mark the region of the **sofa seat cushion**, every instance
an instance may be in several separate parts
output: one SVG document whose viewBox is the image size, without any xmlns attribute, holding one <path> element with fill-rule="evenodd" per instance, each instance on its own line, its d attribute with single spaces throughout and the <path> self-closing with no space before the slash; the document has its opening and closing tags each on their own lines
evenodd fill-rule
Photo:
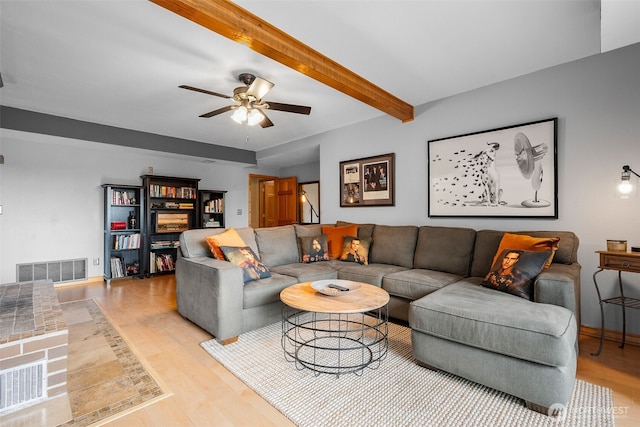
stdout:
<svg viewBox="0 0 640 427">
<path fill-rule="evenodd" d="M 278 266 L 270 269 L 272 272 L 276 272 L 280 274 L 295 277 L 298 282 L 303 282 L 320 280 L 337 279 L 338 275 L 336 268 L 329 262 L 315 262 L 313 263 L 297 263 Z"/>
<path fill-rule="evenodd" d="M 411 303 L 409 313 L 409 321 L 411 328 L 417 331 L 485 350 L 549 366 L 566 366 L 572 363 L 571 358 L 575 356 L 574 348 L 577 331 L 576 321 L 573 312 L 563 307 L 532 302 L 509 294 L 478 286 L 475 282 L 463 280 L 445 287 Z"/>
<path fill-rule="evenodd" d="M 266 305 L 280 300 L 280 292 L 287 287 L 299 282 L 295 277 L 288 276 L 272 272 L 271 277 L 248 282 L 244 285 L 243 294 L 243 308 L 246 309 Z"/>
<path fill-rule="evenodd" d="M 381 286 L 382 284 L 383 277 L 392 273 L 408 270 L 408 268 L 395 265 L 383 264 L 375 264 L 363 265 L 352 262 L 339 261 L 333 264 L 338 270 L 338 278 L 342 279 L 371 284 L 377 286 Z"/>
<path fill-rule="evenodd" d="M 462 279 L 462 277 L 454 274 L 431 270 L 421 269 L 413 269 L 387 274 L 382 281 L 382 288 L 386 290 L 390 295 L 401 297 L 410 300 L 416 300 L 447 285 L 453 283 Z"/>
</svg>

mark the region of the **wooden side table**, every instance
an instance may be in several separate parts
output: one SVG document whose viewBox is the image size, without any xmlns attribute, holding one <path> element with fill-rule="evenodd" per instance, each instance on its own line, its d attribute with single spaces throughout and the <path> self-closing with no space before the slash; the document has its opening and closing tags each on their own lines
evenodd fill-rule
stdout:
<svg viewBox="0 0 640 427">
<path fill-rule="evenodd" d="M 635 298 L 625 297 L 621 277 L 623 272 L 640 273 L 640 253 L 636 252 L 595 251 L 600 255 L 599 268 L 594 274 L 593 279 L 598 296 L 601 314 L 601 334 L 599 347 L 596 353 L 592 353 L 593 356 L 597 356 L 602 352 L 604 333 L 604 304 L 614 304 L 622 307 L 623 324 L 622 337 L 620 348 L 624 348 L 626 332 L 626 308 L 640 309 L 640 299 Z M 604 270 L 612 270 L 618 272 L 618 282 L 620 295 L 612 298 L 602 299 L 596 276 Z"/>
</svg>

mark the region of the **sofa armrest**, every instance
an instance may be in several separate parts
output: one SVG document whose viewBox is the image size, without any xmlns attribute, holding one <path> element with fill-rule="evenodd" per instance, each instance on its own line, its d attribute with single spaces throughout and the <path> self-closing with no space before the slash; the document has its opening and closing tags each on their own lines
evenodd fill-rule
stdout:
<svg viewBox="0 0 640 427">
<path fill-rule="evenodd" d="M 579 328 L 580 324 L 580 277 L 581 267 L 579 263 L 565 264 L 552 263 L 551 266 L 538 275 L 534 285 L 534 301 L 536 302 L 556 305 L 564 307 L 574 312 Z"/>
<path fill-rule="evenodd" d="M 213 335 L 220 342 L 236 337 L 242 332 L 243 324 L 242 316 L 244 287 L 242 269 L 229 262 L 208 257 L 186 258 L 182 257 L 177 259 L 176 268 L 176 293 L 177 307 L 180 314 Z"/>
</svg>

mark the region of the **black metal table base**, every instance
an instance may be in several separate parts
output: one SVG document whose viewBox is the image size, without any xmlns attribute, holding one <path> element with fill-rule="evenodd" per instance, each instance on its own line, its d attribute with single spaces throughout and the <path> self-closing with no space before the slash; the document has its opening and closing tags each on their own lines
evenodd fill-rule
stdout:
<svg viewBox="0 0 640 427">
<path fill-rule="evenodd" d="M 376 369 L 387 354 L 388 346 L 388 310 L 387 305 L 371 312 L 342 314 L 297 311 L 285 306 L 282 313 L 282 347 L 287 361 L 295 362 L 296 369 L 310 369 L 315 375 L 330 374 L 338 376 L 349 373 L 361 375 L 365 368 Z"/>
</svg>

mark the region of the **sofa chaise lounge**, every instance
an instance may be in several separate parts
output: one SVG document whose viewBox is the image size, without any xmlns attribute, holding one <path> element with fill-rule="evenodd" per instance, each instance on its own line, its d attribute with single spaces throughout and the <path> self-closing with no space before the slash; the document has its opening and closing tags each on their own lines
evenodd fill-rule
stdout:
<svg viewBox="0 0 640 427">
<path fill-rule="evenodd" d="M 412 330 L 412 351 L 419 363 L 432 369 L 441 369 L 524 399 L 529 408 L 543 412 L 555 404 L 566 405 L 571 396 L 575 378 L 579 318 L 580 266 L 577 261 L 578 237 L 569 231 L 536 231 L 510 232 L 537 237 L 560 237 L 559 244 L 551 265 L 539 274 L 535 280 L 532 301 L 479 286 L 489 272 L 504 232 L 495 230 L 476 230 L 461 227 L 361 224 L 338 223 L 334 225 L 296 225 L 255 229 L 247 227 L 235 229 L 245 243 L 269 269 L 271 277 L 244 282 L 242 269 L 227 261 L 213 258 L 206 237 L 226 230 L 196 229 L 182 232 L 176 270 L 176 294 L 179 313 L 212 334 L 220 343 L 232 343 L 243 333 L 281 320 L 280 291 L 293 284 L 324 279 L 347 279 L 380 286 L 390 294 L 389 316 L 409 323 Z M 367 265 L 336 260 L 308 263 L 303 262 L 298 238 L 321 235 L 327 227 L 350 228 L 361 239 L 371 240 Z"/>
</svg>

